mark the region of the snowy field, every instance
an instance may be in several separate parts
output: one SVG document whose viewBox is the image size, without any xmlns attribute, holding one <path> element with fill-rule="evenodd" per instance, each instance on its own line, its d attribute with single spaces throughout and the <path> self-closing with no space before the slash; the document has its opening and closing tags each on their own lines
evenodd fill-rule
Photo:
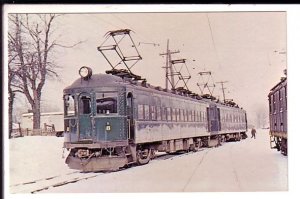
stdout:
<svg viewBox="0 0 300 199">
<path fill-rule="evenodd" d="M 9 187 L 10 193 L 103 193 L 146 192 L 236 192 L 271 191 L 288 191 L 288 158 L 275 150 L 271 150 L 269 146 L 269 139 L 268 130 L 258 130 L 257 139 L 253 139 L 249 138 L 240 142 L 231 142 L 223 144 L 223 146 L 215 148 L 206 148 L 197 152 L 178 155 L 168 159 L 153 160 L 147 165 L 134 167 L 116 172 L 106 173 L 81 173 L 75 170 L 69 169 L 64 162 L 67 155 L 66 150 L 64 159 L 62 156 L 63 152 L 62 148 L 63 142 L 63 138 L 51 137 L 27 137 L 12 139 L 9 142 L 9 159 L 10 163 L 9 170 Z M 68 182 L 73 179 L 73 183 L 62 185 L 61 182 Z"/>
</svg>

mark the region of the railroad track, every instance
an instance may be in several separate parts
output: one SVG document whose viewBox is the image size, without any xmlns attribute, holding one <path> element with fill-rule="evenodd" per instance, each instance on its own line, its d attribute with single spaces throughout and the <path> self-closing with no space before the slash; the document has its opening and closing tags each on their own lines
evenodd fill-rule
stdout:
<svg viewBox="0 0 300 199">
<path fill-rule="evenodd" d="M 10 191 L 12 194 L 19 193 L 37 193 L 44 190 L 55 187 L 63 186 L 67 184 L 74 183 L 82 180 L 86 180 L 92 178 L 102 175 L 109 172 L 86 172 L 74 171 L 65 174 L 57 175 L 39 179 L 25 182 L 16 184 L 10 185 Z M 157 162 L 155 161 L 160 161 L 174 158 L 178 158 L 187 155 L 191 154 L 189 153 L 176 153 L 172 154 L 162 153 L 161 154 L 157 154 L 156 158 L 151 161 L 153 163 Z M 195 153 L 205 150 L 206 149 L 200 149 Z M 118 171 L 122 171 L 126 168 L 122 168 Z"/>
<path fill-rule="evenodd" d="M 206 148 L 202 148 L 200 149 L 199 149 L 195 152 L 189 152 L 185 153 L 183 152 L 171 153 L 167 153 L 157 154 L 155 159 L 154 160 L 154 161 L 165 160 L 175 158 L 184 156 L 189 155 L 192 153 L 195 153 L 200 152 L 206 150 Z"/>
<path fill-rule="evenodd" d="M 49 177 L 30 181 L 27 182 L 10 185 L 10 192 L 14 194 L 15 193 L 36 193 L 41 191 L 46 190 L 52 187 L 57 187 L 65 185 L 70 183 L 74 183 L 79 181 L 84 180 L 98 176 L 103 174 L 105 173 L 85 173 L 78 171 L 68 173 Z"/>
</svg>

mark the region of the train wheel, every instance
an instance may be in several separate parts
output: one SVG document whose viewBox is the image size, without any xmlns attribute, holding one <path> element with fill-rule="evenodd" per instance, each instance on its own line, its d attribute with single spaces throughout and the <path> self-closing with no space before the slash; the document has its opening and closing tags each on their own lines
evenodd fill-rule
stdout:
<svg viewBox="0 0 300 199">
<path fill-rule="evenodd" d="M 201 148 L 202 144 L 200 139 L 196 141 L 193 143 L 193 146 L 191 150 L 194 152 L 196 152 Z"/>
<path fill-rule="evenodd" d="M 281 152 L 283 155 L 287 155 L 287 140 L 286 139 L 282 139 L 281 144 Z"/>
<path fill-rule="evenodd" d="M 144 151 L 140 150 L 137 150 L 137 161 L 138 165 L 142 165 L 146 164 L 150 161 L 151 157 L 151 150 L 147 149 L 143 150 Z"/>
<path fill-rule="evenodd" d="M 188 150 L 187 151 L 187 152 L 191 151 L 196 152 L 198 150 L 195 143 L 193 144 L 191 144 Z"/>
<path fill-rule="evenodd" d="M 204 147 L 209 147 L 210 137 L 205 137 L 202 139 L 202 143 Z"/>
<path fill-rule="evenodd" d="M 235 141 L 240 141 L 241 139 L 240 133 L 236 133 L 235 136 Z"/>
<path fill-rule="evenodd" d="M 221 143 L 227 142 L 226 141 L 226 137 L 227 136 L 223 135 L 221 137 Z"/>
<path fill-rule="evenodd" d="M 277 150 L 277 151 L 281 151 L 281 142 L 278 137 L 277 139 L 276 137 L 275 144 L 277 146 L 275 146 Z"/>
</svg>

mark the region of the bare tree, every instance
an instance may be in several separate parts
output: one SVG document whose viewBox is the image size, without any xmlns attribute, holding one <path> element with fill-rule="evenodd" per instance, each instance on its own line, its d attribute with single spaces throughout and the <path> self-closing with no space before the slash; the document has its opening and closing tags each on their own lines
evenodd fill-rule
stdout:
<svg viewBox="0 0 300 199">
<path fill-rule="evenodd" d="M 40 129 L 40 122 L 41 96 L 43 87 L 44 87 L 47 76 L 58 77 L 58 75 L 55 70 L 58 67 L 51 56 L 56 46 L 57 47 L 73 47 L 81 42 L 78 43 L 72 46 L 64 46 L 56 41 L 53 35 L 54 31 L 54 26 L 53 28 L 54 21 L 61 15 L 51 14 L 13 14 L 9 16 L 9 30 L 8 34 L 9 46 L 9 55 L 14 59 L 10 64 L 14 66 L 15 70 L 10 71 L 9 83 L 9 87 L 13 88 L 10 97 L 10 106 L 12 106 L 15 92 L 23 93 L 31 106 L 33 114 L 33 129 Z"/>
<path fill-rule="evenodd" d="M 15 49 L 18 44 L 18 40 L 17 40 L 19 33 L 20 35 L 20 30 L 18 27 L 19 23 L 18 21 L 18 17 L 15 18 L 15 22 L 16 27 L 14 32 L 14 36 L 11 38 L 15 38 L 14 40 L 10 39 L 8 41 L 8 89 L 9 99 L 8 97 L 9 103 L 9 138 L 11 138 L 13 119 L 13 106 L 17 92 L 23 93 L 23 90 L 17 85 L 20 85 L 19 73 L 20 73 L 21 66 L 18 60 L 18 56 Z"/>
<path fill-rule="evenodd" d="M 17 76 L 19 68 L 14 68 L 12 64 L 15 58 L 15 56 L 9 55 L 8 62 L 8 89 L 9 99 L 8 97 L 9 103 L 9 138 L 11 138 L 12 129 L 13 113 L 13 107 L 15 96 L 17 92 L 22 92 L 22 91 L 16 88 L 14 88 L 14 83 L 15 85 L 18 80 L 18 76 Z"/>
</svg>

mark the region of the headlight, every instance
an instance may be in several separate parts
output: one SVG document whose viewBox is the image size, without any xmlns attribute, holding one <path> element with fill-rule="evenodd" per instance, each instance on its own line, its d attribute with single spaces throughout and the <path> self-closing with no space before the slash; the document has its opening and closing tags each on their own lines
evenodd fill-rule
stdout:
<svg viewBox="0 0 300 199">
<path fill-rule="evenodd" d="M 79 72 L 80 76 L 86 80 L 90 78 L 92 75 L 92 69 L 88 67 L 84 66 L 82 66 L 79 70 Z"/>
</svg>

